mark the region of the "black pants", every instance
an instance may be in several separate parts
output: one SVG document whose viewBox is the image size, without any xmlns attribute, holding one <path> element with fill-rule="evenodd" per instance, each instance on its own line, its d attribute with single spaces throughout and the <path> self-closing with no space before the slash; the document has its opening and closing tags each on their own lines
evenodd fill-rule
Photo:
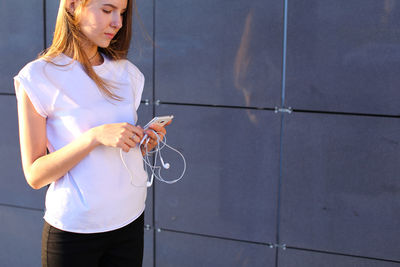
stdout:
<svg viewBox="0 0 400 267">
<path fill-rule="evenodd" d="M 112 231 L 102 233 L 86 234 L 73 233 L 60 230 L 51 226 L 45 221 L 42 236 L 42 266 L 45 267 L 131 267 L 141 267 L 143 255 L 144 223 L 144 213 L 139 218 L 125 227 Z"/>
</svg>

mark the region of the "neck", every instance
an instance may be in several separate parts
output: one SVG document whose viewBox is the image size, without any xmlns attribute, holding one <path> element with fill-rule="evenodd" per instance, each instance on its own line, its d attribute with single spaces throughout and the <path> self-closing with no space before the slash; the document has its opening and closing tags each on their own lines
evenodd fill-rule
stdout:
<svg viewBox="0 0 400 267">
<path fill-rule="evenodd" d="M 96 51 L 94 55 L 90 57 L 89 56 L 89 61 L 92 62 L 94 60 L 98 53 L 98 51 Z"/>
<path fill-rule="evenodd" d="M 94 47 L 93 49 L 87 50 L 85 51 L 87 56 L 88 56 L 88 59 L 91 64 L 92 65 L 97 66 L 95 65 L 100 65 L 103 61 L 103 59 L 99 52 L 98 51 L 98 47 Z"/>
</svg>

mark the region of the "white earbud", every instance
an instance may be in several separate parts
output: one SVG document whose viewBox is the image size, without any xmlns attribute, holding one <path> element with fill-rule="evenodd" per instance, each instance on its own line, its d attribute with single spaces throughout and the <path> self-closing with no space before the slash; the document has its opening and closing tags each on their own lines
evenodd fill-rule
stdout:
<svg viewBox="0 0 400 267">
<path fill-rule="evenodd" d="M 168 163 L 164 163 L 163 159 L 160 155 L 160 158 L 162 165 L 165 169 L 169 169 L 170 168 L 170 164 Z"/>
<path fill-rule="evenodd" d="M 154 181 L 154 177 L 164 183 L 171 184 L 178 182 L 183 176 L 186 170 L 186 161 L 183 155 L 179 151 L 172 147 L 167 144 L 166 141 L 165 134 L 153 131 L 156 135 L 158 140 L 157 145 L 154 152 L 151 151 L 147 151 L 147 145 L 150 139 L 146 135 L 140 142 L 139 146 L 144 145 L 146 154 L 142 156 L 144 164 L 146 174 L 149 166 L 151 174 L 150 180 L 147 180 L 145 184 L 141 185 L 134 184 L 134 177 L 131 171 L 126 164 L 122 154 L 122 149 L 120 149 L 120 156 L 123 163 L 125 167 L 128 171 L 130 175 L 131 180 L 131 184 L 136 187 L 151 187 Z M 157 163 L 157 158 L 160 158 L 161 164 L 164 169 L 168 169 L 172 166 L 168 163 L 165 163 L 161 155 L 161 148 L 167 147 L 172 150 L 179 154 L 183 161 L 183 170 L 181 174 L 177 179 L 171 180 L 165 180 L 161 175 L 161 166 L 157 166 L 156 161 Z M 154 166 L 151 162 L 149 156 L 150 153 L 154 153 Z M 164 135 L 164 140 L 161 140 L 160 135 Z M 159 144 L 162 143 L 162 146 Z"/>
</svg>

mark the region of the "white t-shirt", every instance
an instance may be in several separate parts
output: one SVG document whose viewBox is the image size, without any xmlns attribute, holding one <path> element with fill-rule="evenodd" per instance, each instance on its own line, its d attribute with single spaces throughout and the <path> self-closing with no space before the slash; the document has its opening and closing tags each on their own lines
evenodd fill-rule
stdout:
<svg viewBox="0 0 400 267">
<path fill-rule="evenodd" d="M 118 88 L 113 92 L 123 98 L 123 102 L 104 97 L 94 82 L 84 71 L 81 64 L 76 61 L 67 66 L 58 66 L 46 62 L 42 59 L 38 59 L 26 65 L 14 79 L 20 83 L 15 83 L 15 87 L 17 99 L 21 97 L 22 89 L 26 92 L 37 112 L 46 119 L 46 126 L 49 152 L 53 152 L 65 146 L 89 129 L 103 124 L 125 122 L 135 125 L 137 118 L 137 110 L 139 106 L 144 83 L 144 76 L 134 65 L 127 60 L 111 61 L 104 56 L 104 63 L 93 67 L 97 74 L 106 81 L 110 81 Z M 67 231 L 81 233 L 93 233 L 114 230 L 127 225 L 141 215 L 144 210 L 147 188 L 132 186 L 130 175 L 120 159 L 120 149 L 106 146 L 98 146 L 64 176 L 51 184 L 46 195 L 46 208 L 44 219 L 52 226 Z M 134 184 L 146 184 L 147 174 L 144 170 L 140 149 L 136 146 L 127 153 L 123 152 L 126 163 L 133 174 Z M 72 59 L 62 54 L 52 61 L 62 65 L 70 63 Z"/>
</svg>

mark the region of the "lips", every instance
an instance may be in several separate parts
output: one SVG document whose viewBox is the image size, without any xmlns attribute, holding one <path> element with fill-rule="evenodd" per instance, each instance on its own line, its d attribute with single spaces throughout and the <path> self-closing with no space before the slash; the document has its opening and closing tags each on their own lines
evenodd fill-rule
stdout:
<svg viewBox="0 0 400 267">
<path fill-rule="evenodd" d="M 105 34 L 109 39 L 113 39 L 115 35 L 116 34 L 109 33 L 105 33 Z"/>
</svg>

